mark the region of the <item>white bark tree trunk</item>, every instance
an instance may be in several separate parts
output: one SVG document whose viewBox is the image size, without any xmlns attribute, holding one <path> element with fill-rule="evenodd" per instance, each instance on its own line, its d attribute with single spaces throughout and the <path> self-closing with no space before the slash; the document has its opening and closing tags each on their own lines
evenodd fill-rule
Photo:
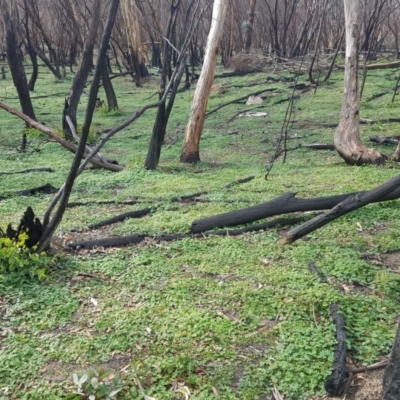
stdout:
<svg viewBox="0 0 400 400">
<path fill-rule="evenodd" d="M 359 12 L 359 0 L 344 0 L 346 39 L 346 50 L 345 69 L 344 88 L 341 119 L 334 136 L 334 141 L 335 147 L 341 157 L 350 165 L 359 165 L 368 163 L 373 164 L 384 164 L 386 157 L 375 150 L 366 148 L 361 141 L 359 133 L 359 104 L 358 81 L 357 71 L 358 65 L 358 52 L 359 30 L 358 18 Z"/>
<path fill-rule="evenodd" d="M 211 25 L 208 36 L 203 66 L 200 75 L 195 91 L 189 120 L 185 130 L 185 138 L 180 158 L 180 162 L 193 163 L 200 161 L 199 150 L 199 145 L 204 123 L 206 110 L 209 96 L 215 72 L 219 42 L 222 35 L 228 0 L 214 0 Z"/>
</svg>

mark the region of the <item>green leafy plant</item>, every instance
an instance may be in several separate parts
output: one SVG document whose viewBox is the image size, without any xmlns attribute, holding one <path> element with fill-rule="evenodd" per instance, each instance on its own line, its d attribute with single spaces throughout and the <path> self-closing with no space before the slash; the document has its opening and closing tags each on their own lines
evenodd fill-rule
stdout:
<svg viewBox="0 0 400 400">
<path fill-rule="evenodd" d="M 50 263 L 51 259 L 45 252 L 39 254 L 33 252 L 26 247 L 25 243 L 28 238 L 27 233 L 20 233 L 16 241 L 6 237 L 2 237 L 2 232 L 0 229 L 0 278 L 4 280 L 16 280 L 27 277 L 41 279 L 47 279 L 47 269 Z"/>
<path fill-rule="evenodd" d="M 79 377 L 75 372 L 73 375 L 73 381 L 77 388 L 77 392 L 67 397 L 67 399 L 74 400 L 82 399 L 95 400 L 113 400 L 117 398 L 117 394 L 122 390 L 123 385 L 120 377 L 118 374 L 110 378 L 111 371 L 103 372 L 92 369 L 87 375 L 86 373 Z"/>
<path fill-rule="evenodd" d="M 102 117 L 117 117 L 122 115 L 122 110 L 119 108 L 114 109 L 110 110 L 109 109 L 107 105 L 108 104 L 102 104 L 98 109 Z"/>
<path fill-rule="evenodd" d="M 25 131 L 28 137 L 33 138 L 42 138 L 46 137 L 46 135 L 37 129 L 33 128 L 26 128 Z"/>
</svg>

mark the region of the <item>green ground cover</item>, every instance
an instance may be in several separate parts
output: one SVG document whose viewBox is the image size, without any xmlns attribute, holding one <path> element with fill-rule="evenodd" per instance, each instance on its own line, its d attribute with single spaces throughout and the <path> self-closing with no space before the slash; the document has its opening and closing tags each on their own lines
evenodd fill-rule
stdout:
<svg viewBox="0 0 400 400">
<path fill-rule="evenodd" d="M 224 94 L 211 94 L 208 109 L 263 88 L 274 88 L 260 110 L 269 113 L 265 118 L 238 117 L 227 124 L 227 120 L 247 105 L 233 104 L 213 113 L 206 122 L 201 143 L 201 162 L 193 166 L 179 163 L 180 145 L 164 146 L 158 171 L 145 171 L 143 165 L 156 111 L 152 110 L 107 143 L 104 153 L 127 166 L 121 173 L 98 170 L 86 170 L 75 184 L 70 201 L 124 200 L 143 195 L 140 205 L 92 205 L 68 209 L 53 242 L 55 257 L 49 268 L 47 280 L 10 280 L 4 275 L 0 282 L 0 387 L 4 398 L 33 399 L 61 399 L 77 390 L 72 379 L 94 369 L 120 375 L 118 399 L 141 399 L 139 380 L 147 395 L 159 399 L 203 399 L 268 399 L 274 384 L 289 400 L 324 394 L 323 382 L 330 375 L 335 341 L 328 304 L 338 302 L 345 318 L 351 359 L 359 365 L 367 365 L 390 351 L 398 315 L 400 282 L 398 265 L 389 269 L 380 253 L 397 248 L 400 230 L 398 201 L 370 205 L 329 224 L 291 246 L 282 247 L 275 242 L 286 227 L 244 235 L 164 242 L 147 240 L 139 245 L 118 249 L 65 252 L 67 241 L 122 234 L 187 232 L 192 220 L 264 202 L 291 190 L 303 198 L 370 189 L 398 174 L 398 165 L 390 162 L 385 167 L 347 167 L 335 152 L 298 149 L 288 153 L 286 164 L 279 158 L 266 182 L 264 178 L 269 161 L 274 154 L 288 102 L 278 103 L 291 95 L 290 82 L 264 82 L 267 74 L 259 73 L 237 78 L 222 78 L 215 80 L 227 88 Z M 16 224 L 27 206 L 31 206 L 40 218 L 52 199 L 48 194 L 31 197 L 13 196 L 14 191 L 49 183 L 58 188 L 64 181 L 73 155 L 35 131 L 29 135 L 30 145 L 26 153 L 17 152 L 24 123 L 0 110 L 0 156 L 2 173 L 37 167 L 52 167 L 55 172 L 0 176 L 0 224 L 3 228 L 10 222 Z M 334 129 L 323 126 L 339 121 L 342 89 L 342 72 L 336 72 L 326 86 L 300 94 L 295 103 L 288 147 L 317 142 L 331 143 Z M 361 104 L 361 117 L 380 120 L 399 116 L 400 101 L 390 102 L 397 73 L 392 70 L 370 71 Z M 158 80 L 154 76 L 137 89 L 128 77 L 113 80 L 121 109 L 119 113 L 96 112 L 93 124 L 95 133 L 119 124 L 156 92 Z M 59 129 L 64 100 L 72 83 L 71 75 L 59 82 L 42 68 L 32 99 L 39 121 Z M 87 225 L 120 213 L 152 206 L 151 215 L 89 232 Z M 178 94 L 167 134 L 172 136 L 175 123 L 187 123 L 193 91 Z M 371 135 L 397 135 L 398 123 L 378 123 L 360 128 L 364 142 Z M 0 81 L 0 99 L 18 108 L 18 101 L 10 78 Z M 168 198 L 208 190 L 207 203 L 172 203 Z M 307 267 L 313 260 L 330 284 L 321 284 Z M 252 175 L 256 177 L 250 182 L 223 189 L 229 182 Z M 385 90 L 387 94 L 368 102 L 369 97 Z M 376 144 L 388 155 L 395 149 Z M 256 87 L 234 87 L 263 81 Z"/>
</svg>

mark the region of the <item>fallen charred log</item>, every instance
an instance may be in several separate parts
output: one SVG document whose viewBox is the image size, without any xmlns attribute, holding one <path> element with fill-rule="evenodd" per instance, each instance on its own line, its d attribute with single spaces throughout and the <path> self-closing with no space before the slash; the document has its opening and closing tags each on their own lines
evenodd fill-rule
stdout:
<svg viewBox="0 0 400 400">
<path fill-rule="evenodd" d="M 50 173 L 55 171 L 51 168 L 48 168 L 44 167 L 42 168 L 33 168 L 20 171 L 10 172 L 0 172 L 0 175 L 4 175 L 21 174 L 35 172 L 48 172 Z"/>
<path fill-rule="evenodd" d="M 357 193 L 353 193 L 331 196 L 306 199 L 296 199 L 296 193 L 289 192 L 267 202 L 251 207 L 213 216 L 207 218 L 196 220 L 192 223 L 190 230 L 193 233 L 204 232 L 219 227 L 238 225 L 248 223 L 269 217 L 293 212 L 318 211 L 329 209 L 334 207 L 351 196 L 363 194 L 365 191 Z M 394 200 L 400 198 L 400 188 L 398 188 L 373 202 Z"/>
<path fill-rule="evenodd" d="M 312 143 L 314 144 L 310 144 L 302 145 L 302 148 L 303 147 L 315 150 L 335 150 L 335 146 L 331 144 L 317 143 Z"/>
<path fill-rule="evenodd" d="M 72 242 L 68 244 L 69 247 L 78 250 L 82 248 L 89 249 L 96 247 L 119 247 L 139 243 L 147 238 L 150 238 L 156 241 L 167 241 L 180 240 L 186 238 L 203 238 L 213 236 L 237 236 L 245 233 L 263 230 L 278 226 L 285 226 L 292 225 L 301 221 L 305 218 L 292 218 L 290 219 L 280 218 L 278 219 L 261 224 L 257 224 L 242 228 L 233 230 L 219 230 L 202 234 L 204 233 L 193 234 L 189 233 L 179 234 L 159 235 L 157 236 L 146 234 L 137 234 L 119 237 L 99 239 L 84 241 Z"/>
<path fill-rule="evenodd" d="M 336 327 L 336 330 L 335 334 L 337 342 L 332 369 L 332 373 L 325 383 L 325 388 L 328 393 L 332 395 L 337 395 L 343 392 L 347 381 L 346 358 L 347 354 L 346 343 L 346 335 L 344 318 L 340 313 L 339 306 L 336 304 L 330 304 L 330 309 L 333 321 Z"/>
<path fill-rule="evenodd" d="M 332 373 L 326 381 L 325 386 L 326 391 L 331 395 L 337 395 L 343 392 L 346 386 L 348 372 L 346 368 L 346 358 L 347 354 L 346 343 L 346 335 L 344 319 L 340 313 L 339 306 L 334 303 L 329 305 L 332 318 L 336 328 L 335 333 L 337 344 L 335 349 L 333 365 L 332 366 Z M 326 277 L 320 273 L 314 262 L 310 262 L 309 267 L 310 271 L 316 276 L 320 283 L 325 284 L 327 283 Z"/>
<path fill-rule="evenodd" d="M 39 193 L 44 194 L 50 194 L 55 193 L 59 190 L 47 183 L 47 184 L 37 187 L 29 189 L 22 190 L 15 192 L 15 195 L 26 196 L 34 195 Z"/>
<path fill-rule="evenodd" d="M 103 201 L 98 201 L 78 202 L 70 202 L 67 204 L 67 208 L 72 208 L 81 206 L 96 205 L 107 205 L 111 204 L 122 205 L 133 205 L 139 203 L 139 200 L 128 200 L 124 201 L 110 200 L 107 200 Z"/>
<path fill-rule="evenodd" d="M 372 142 L 378 143 L 381 144 L 391 144 L 398 145 L 400 137 L 398 136 L 386 137 L 376 136 L 372 136 L 368 139 Z"/>
<path fill-rule="evenodd" d="M 400 175 L 397 176 L 377 187 L 369 191 L 360 192 L 350 196 L 337 204 L 330 210 L 295 228 L 287 233 L 279 239 L 279 243 L 284 244 L 292 243 L 302 237 L 316 230 L 334 220 L 344 215 L 373 202 L 382 201 L 385 197 L 400 193 Z"/>
<path fill-rule="evenodd" d="M 108 225 L 110 225 L 117 222 L 121 222 L 128 218 L 138 218 L 148 214 L 151 212 L 151 208 L 146 208 L 144 209 L 138 210 L 124 213 L 113 217 L 109 219 L 98 222 L 94 224 L 89 225 L 90 230 L 91 229 L 96 228 Z"/>
<path fill-rule="evenodd" d="M 384 380 L 383 381 L 384 395 L 383 400 L 396 400 L 400 398 L 400 377 L 399 373 L 400 363 L 400 326 L 399 324 L 397 331 L 392 350 L 388 366 L 385 372 Z"/>
</svg>

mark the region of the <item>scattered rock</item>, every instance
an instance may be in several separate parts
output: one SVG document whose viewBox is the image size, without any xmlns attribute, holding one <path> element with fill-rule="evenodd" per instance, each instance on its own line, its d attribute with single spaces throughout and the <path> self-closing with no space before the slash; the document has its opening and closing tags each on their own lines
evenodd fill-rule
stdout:
<svg viewBox="0 0 400 400">
<path fill-rule="evenodd" d="M 265 117 L 269 114 L 265 112 L 254 112 L 248 111 L 250 112 L 247 112 L 239 114 L 239 117 L 245 116 L 250 117 Z"/>
<path fill-rule="evenodd" d="M 221 84 L 213 84 L 211 90 L 212 93 L 219 94 L 223 94 L 227 92 L 227 88 Z"/>
<path fill-rule="evenodd" d="M 261 105 L 263 104 L 263 100 L 260 96 L 256 96 L 252 95 L 253 96 L 249 96 L 249 98 L 247 100 L 246 105 Z"/>
</svg>

